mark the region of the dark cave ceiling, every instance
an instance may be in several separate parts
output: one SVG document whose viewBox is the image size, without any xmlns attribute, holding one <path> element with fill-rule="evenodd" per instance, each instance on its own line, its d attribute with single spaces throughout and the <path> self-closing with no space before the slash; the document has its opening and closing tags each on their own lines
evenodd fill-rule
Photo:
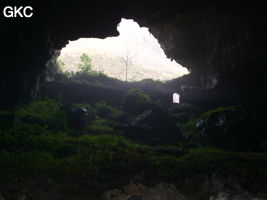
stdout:
<svg viewBox="0 0 267 200">
<path fill-rule="evenodd" d="M 34 10 L 33 18 L 5 18 L 1 15 L 0 28 L 0 38 L 2 51 L 1 58 L 1 72 L 0 79 L 1 90 L 6 94 L 0 100 L 2 105 L 15 103 L 22 99 L 33 98 L 38 94 L 44 79 L 45 64 L 50 59 L 58 55 L 57 51 L 64 47 L 69 41 L 84 37 L 95 37 L 102 38 L 119 35 L 116 28 L 122 17 L 136 20 L 140 25 L 148 27 L 153 34 L 159 41 L 168 56 L 190 69 L 197 79 L 197 87 L 206 89 L 219 88 L 233 93 L 240 92 L 241 97 L 245 92 L 249 95 L 257 95 L 259 91 L 265 89 L 263 76 L 266 63 L 265 26 L 266 28 L 266 5 L 254 2 L 247 4 L 236 1 L 178 1 L 170 0 L 158 2 L 138 1 L 64 1 L 23 2 L 23 5 L 31 5 Z M 1 9 L 8 5 L 14 6 L 19 4 L 2 3 Z"/>
</svg>

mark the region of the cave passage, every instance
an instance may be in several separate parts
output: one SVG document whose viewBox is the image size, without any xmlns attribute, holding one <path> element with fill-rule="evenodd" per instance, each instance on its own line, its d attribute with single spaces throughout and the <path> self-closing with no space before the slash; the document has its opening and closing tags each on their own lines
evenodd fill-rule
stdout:
<svg viewBox="0 0 267 200">
<path fill-rule="evenodd" d="M 61 50 L 61 54 L 58 58 L 58 62 L 61 63 L 62 71 L 75 72 L 79 70 L 78 66 L 80 62 L 80 58 L 82 54 L 85 54 L 91 58 L 91 68 L 96 71 L 100 71 L 104 73 L 108 76 L 127 81 L 138 81 L 144 79 L 151 79 L 164 81 L 179 77 L 188 73 L 187 69 L 178 64 L 173 60 L 168 59 L 156 38 L 149 32 L 148 28 L 141 27 L 134 20 L 122 18 L 120 23 L 118 24 L 117 29 L 119 33 L 119 37 L 109 37 L 104 39 L 92 38 L 81 38 L 75 41 L 69 41 L 69 44 Z"/>
</svg>

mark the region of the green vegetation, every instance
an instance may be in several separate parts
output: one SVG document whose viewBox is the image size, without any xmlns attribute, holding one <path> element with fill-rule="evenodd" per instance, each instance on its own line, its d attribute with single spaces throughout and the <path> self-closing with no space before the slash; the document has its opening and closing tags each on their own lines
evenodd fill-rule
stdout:
<svg viewBox="0 0 267 200">
<path fill-rule="evenodd" d="M 234 111 L 240 108 L 239 106 L 228 106 L 226 107 L 219 107 L 215 109 L 208 111 L 202 114 L 201 118 L 203 119 L 207 119 L 213 115 L 216 114 L 220 114 L 224 112 Z"/>
<path fill-rule="evenodd" d="M 88 131 L 95 134 L 112 134 L 117 133 L 110 124 L 107 120 L 99 119 L 97 119 L 93 121 L 92 124 L 90 124 L 87 128 Z"/>
<path fill-rule="evenodd" d="M 92 58 L 90 58 L 87 54 L 83 53 L 80 57 L 80 63 L 77 64 L 77 68 L 80 70 L 76 72 L 72 71 L 67 71 L 63 72 L 63 70 L 62 70 L 65 65 L 66 64 L 59 59 L 57 59 L 56 64 L 57 74 L 56 79 L 63 80 L 76 80 L 82 78 L 82 80 L 89 80 L 91 76 L 92 77 L 97 77 L 97 76 L 101 77 L 105 77 L 106 76 L 103 71 L 99 71 L 95 70 L 92 69 Z"/>
<path fill-rule="evenodd" d="M 82 70 L 81 71 L 81 72 L 86 73 L 90 73 L 92 70 L 92 60 L 89 56 L 84 53 L 80 56 L 80 59 L 81 63 L 77 65 L 78 69 Z"/>
<path fill-rule="evenodd" d="M 17 107 L 15 111 L 15 116 L 19 118 L 23 122 L 25 122 L 29 124 L 36 124 L 50 127 L 51 128 L 58 130 L 66 130 L 67 126 L 65 113 L 62 108 L 63 105 L 59 102 L 55 100 L 51 99 L 42 99 L 28 104 L 22 105 Z"/>
<path fill-rule="evenodd" d="M 90 58 L 87 54 L 83 53 L 80 57 L 80 62 L 82 62 L 78 64 L 77 67 L 80 71 L 76 73 L 79 74 L 77 75 L 82 74 L 94 76 L 99 76 L 104 75 L 103 71 L 97 71 L 92 69 L 92 58 Z"/>
<path fill-rule="evenodd" d="M 138 53 L 142 52 L 140 56 L 135 55 L 136 53 L 123 49 L 116 53 L 113 50 L 121 47 L 121 45 L 113 46 L 112 52 L 111 51 L 107 54 L 105 49 L 99 52 L 102 43 L 93 47 L 95 42 L 86 45 L 86 48 L 80 48 L 76 51 L 70 53 L 71 47 L 66 53 L 63 48 L 62 53 L 59 58 L 66 63 L 66 69 L 70 70 L 75 68 L 80 61 L 78 55 L 84 53 L 89 56 L 92 60 L 92 68 L 97 71 L 102 70 L 111 77 L 113 77 L 124 81 L 126 78 L 126 65 L 128 70 L 127 77 L 127 81 L 138 81 L 149 77 L 153 77 L 156 79 L 166 80 L 174 78 L 183 74 L 180 71 L 178 66 L 166 60 L 161 60 L 161 62 L 149 59 L 155 57 L 150 55 L 149 56 L 145 56 L 143 51 L 137 50 Z M 131 48 L 137 44 L 136 42 Z M 140 60 L 141 56 L 144 58 Z"/>
<path fill-rule="evenodd" d="M 143 111 L 152 107 L 155 103 L 154 101 L 153 103 L 151 96 L 150 96 L 139 89 L 131 89 L 123 96 L 122 103 L 122 109 L 127 112 L 134 115 L 142 113 L 142 111 Z"/>
<path fill-rule="evenodd" d="M 94 107 L 97 114 L 100 118 L 112 120 L 118 120 L 123 114 L 123 112 L 122 111 L 107 104 L 105 101 L 102 100 L 94 104 Z"/>
<path fill-rule="evenodd" d="M 20 105 L 9 111 L 0 111 L 1 124 L 0 129 L 0 185 L 22 184 L 39 176 L 43 176 L 54 181 L 54 186 L 61 191 L 73 191 L 73 186 L 68 183 L 73 182 L 77 187 L 75 193 L 79 193 L 80 188 L 87 187 L 86 194 L 79 194 L 85 198 L 94 199 L 105 191 L 127 183 L 137 177 L 139 182 L 148 185 L 164 182 L 174 182 L 182 193 L 192 195 L 197 199 L 203 200 L 211 194 L 201 190 L 202 182 L 196 181 L 198 177 L 210 177 L 216 170 L 221 169 L 228 171 L 236 175 L 241 184 L 248 188 L 256 185 L 257 190 L 260 191 L 267 187 L 266 183 L 267 175 L 267 153 L 252 153 L 224 150 L 210 146 L 204 140 L 196 126 L 196 122 L 200 119 L 207 119 L 211 115 L 224 111 L 233 110 L 233 108 L 221 108 L 207 112 L 203 114 L 197 108 L 187 105 L 182 105 L 170 108 L 169 113 L 173 114 L 177 112 L 190 112 L 189 121 L 177 123 L 183 133 L 191 136 L 190 141 L 198 145 L 188 147 L 188 140 L 182 141 L 177 141 L 177 145 L 166 145 L 152 146 L 137 142 L 124 137 L 124 133 L 116 128 L 117 124 L 131 116 L 131 113 L 125 113 L 126 110 L 132 112 L 128 104 L 138 109 L 141 104 L 153 102 L 153 98 L 140 90 L 133 89 L 126 93 L 124 99 L 125 104 L 124 111 L 114 107 L 103 101 L 90 104 L 86 103 L 77 103 L 75 106 L 84 108 L 93 115 L 93 119 L 88 125 L 81 135 L 78 131 L 70 130 L 67 123 L 67 115 L 63 108 L 63 104 L 56 100 L 45 98 L 26 104 Z M 185 180 L 191 185 L 185 184 Z"/>
</svg>

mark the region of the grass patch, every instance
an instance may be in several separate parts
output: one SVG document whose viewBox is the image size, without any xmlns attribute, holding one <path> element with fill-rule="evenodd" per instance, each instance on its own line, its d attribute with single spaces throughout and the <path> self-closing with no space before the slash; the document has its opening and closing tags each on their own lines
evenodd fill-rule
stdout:
<svg viewBox="0 0 267 200">
<path fill-rule="evenodd" d="M 267 153 L 243 153 L 232 151 L 227 151 L 210 147 L 202 147 L 191 150 L 183 149 L 183 145 L 156 146 L 142 145 L 127 139 L 115 131 L 111 121 L 116 121 L 122 115 L 122 111 L 112 107 L 104 102 L 99 102 L 92 106 L 88 104 L 78 104 L 89 109 L 97 115 L 96 119 L 88 128 L 87 132 L 74 137 L 66 126 L 65 114 L 60 103 L 54 100 L 44 99 L 24 105 L 18 106 L 14 112 L 8 111 L 0 111 L 0 116 L 10 116 L 15 115 L 18 119 L 4 128 L 0 129 L 0 178 L 1 184 L 17 184 L 41 175 L 49 178 L 55 181 L 64 192 L 72 188 L 68 183 L 74 179 L 78 186 L 86 185 L 89 189 L 87 195 L 98 196 L 104 191 L 128 183 L 134 177 L 143 177 L 138 180 L 146 185 L 164 182 L 173 182 L 185 194 L 195 193 L 198 199 L 204 199 L 210 195 L 200 190 L 199 185 L 203 184 L 193 180 L 198 176 L 210 177 L 217 169 L 224 169 L 238 176 L 240 182 L 245 189 L 249 188 L 253 185 L 257 185 L 257 190 L 261 191 L 267 188 Z M 191 120 L 181 128 L 184 133 L 191 135 L 197 134 L 195 127 L 195 118 Z M 194 186 L 195 192 L 184 182 L 188 180 Z M 233 109 L 229 108 L 220 108 L 217 112 Z M 204 117 L 216 112 L 210 111 L 208 115 L 204 113 Z M 90 134 L 98 132 L 102 134 Z"/>
</svg>

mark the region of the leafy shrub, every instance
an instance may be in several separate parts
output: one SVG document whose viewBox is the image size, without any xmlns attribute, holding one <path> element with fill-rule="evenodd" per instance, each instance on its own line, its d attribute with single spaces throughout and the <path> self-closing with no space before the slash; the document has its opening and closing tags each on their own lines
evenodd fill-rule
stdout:
<svg viewBox="0 0 267 200">
<path fill-rule="evenodd" d="M 213 116 L 213 115 L 217 115 L 221 114 L 225 112 L 231 112 L 236 111 L 241 108 L 239 107 L 241 106 L 229 106 L 225 107 L 219 107 L 215 109 L 208 111 L 203 114 L 202 114 L 201 118 L 205 120 L 209 120 L 207 119 Z"/>
<path fill-rule="evenodd" d="M 119 118 L 122 114 L 122 111 L 119 110 L 109 105 L 104 101 L 100 101 L 96 103 L 95 102 L 94 107 L 96 112 L 99 117 L 105 119 L 115 120 Z"/>
<path fill-rule="evenodd" d="M 145 110 L 146 109 L 150 109 L 148 108 L 152 107 L 152 100 L 150 96 L 139 89 L 131 89 L 123 96 L 122 105 L 122 109 L 127 112 L 134 115 L 139 114 Z"/>
<path fill-rule="evenodd" d="M 91 133 L 98 134 L 111 134 L 115 133 L 114 129 L 112 128 L 106 120 L 100 119 L 98 119 L 94 121 L 93 120 L 92 124 L 91 124 L 87 126 L 87 130 Z"/>
<path fill-rule="evenodd" d="M 81 72 L 88 73 L 90 73 L 92 70 L 92 62 L 91 64 L 92 60 L 89 56 L 84 53 L 80 56 L 80 61 L 82 62 L 78 64 L 77 67 L 77 68 L 81 70 Z"/>
<path fill-rule="evenodd" d="M 66 114 L 63 110 L 62 107 L 63 105 L 57 101 L 53 99 L 50 99 L 47 98 L 36 101 L 35 101 L 25 105 L 18 106 L 15 111 L 15 115 L 23 122 L 29 124 L 39 124 L 44 126 L 48 125 L 51 128 L 57 130 L 66 130 L 67 128 Z"/>
<path fill-rule="evenodd" d="M 144 88 L 152 90 L 162 90 L 164 89 L 163 85 L 164 87 L 164 83 L 159 80 L 149 79 L 143 79 L 139 81 L 134 82 L 136 83 L 138 87 L 143 88 Z"/>
<path fill-rule="evenodd" d="M 199 131 L 196 126 L 196 120 L 195 118 L 191 118 L 188 122 L 179 126 L 184 135 L 196 136 L 199 132 Z"/>
</svg>

